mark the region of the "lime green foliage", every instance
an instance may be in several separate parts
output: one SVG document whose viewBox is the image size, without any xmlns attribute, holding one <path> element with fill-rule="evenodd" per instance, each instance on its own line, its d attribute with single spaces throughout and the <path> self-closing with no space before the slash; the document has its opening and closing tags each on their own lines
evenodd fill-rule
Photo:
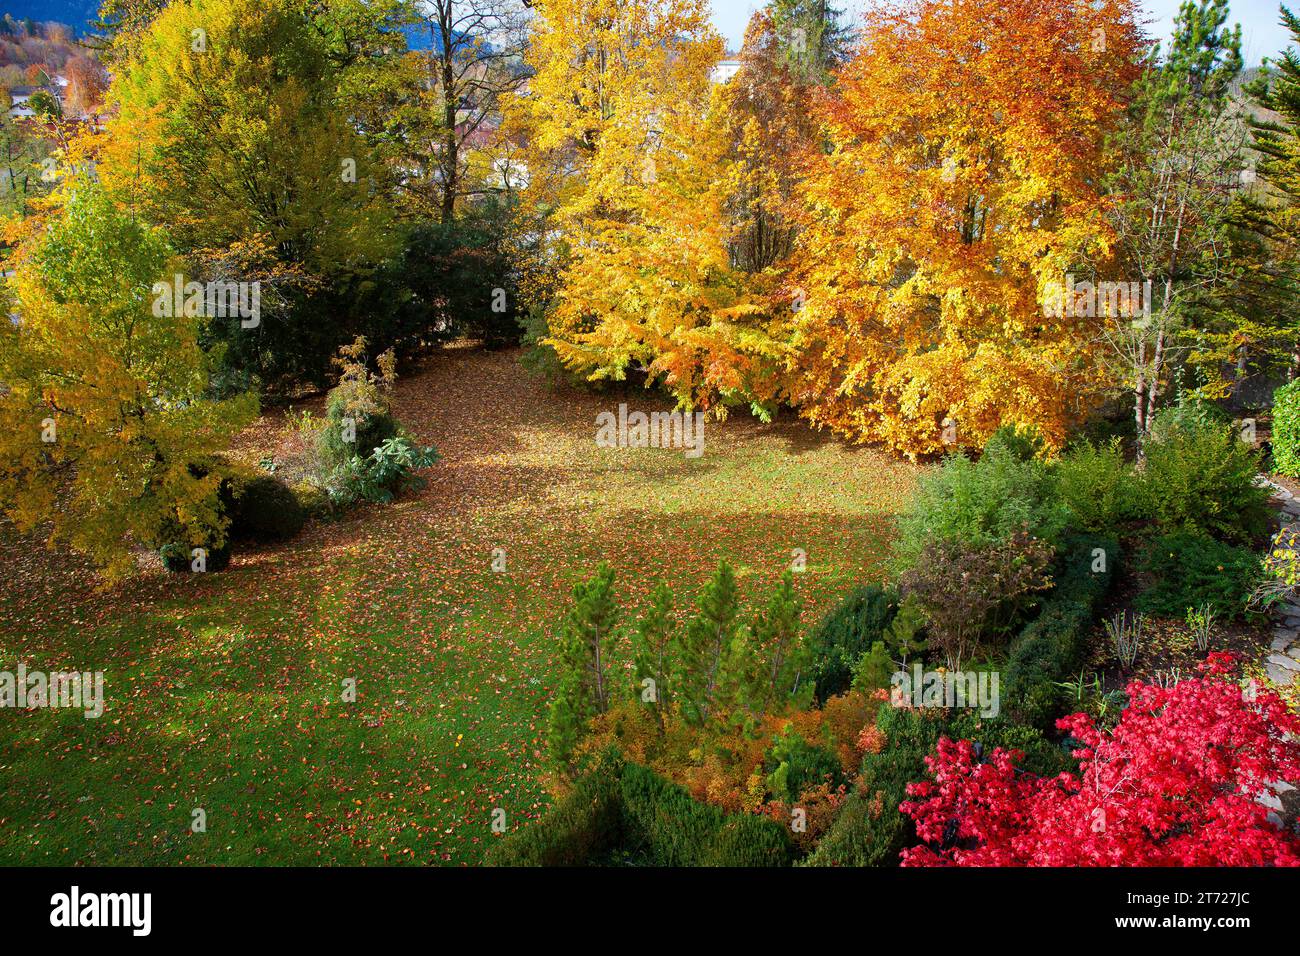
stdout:
<svg viewBox="0 0 1300 956">
<path fill-rule="evenodd" d="M 1054 545 L 1066 525 L 1070 513 L 1053 493 L 1046 465 L 1039 460 L 1024 460 L 1002 441 L 991 443 L 977 463 L 963 456 L 951 456 L 938 468 L 923 476 L 911 507 L 900 521 L 900 538 L 896 550 L 901 568 L 913 566 L 926 546 L 939 542 L 957 542 L 976 548 L 1000 545 L 1022 530 Z"/>
<path fill-rule="evenodd" d="M 1154 583 L 1138 597 L 1137 606 L 1148 613 L 1183 618 L 1187 609 L 1209 604 L 1227 620 L 1243 617 L 1252 594 L 1261 581 L 1263 570 L 1261 558 L 1249 549 L 1233 546 L 1196 533 L 1180 533 L 1151 540 L 1144 556 L 1143 570 L 1154 576 Z"/>
<path fill-rule="evenodd" d="M 1268 491 L 1254 484 L 1260 468 L 1259 453 L 1236 434 L 1230 425 L 1192 405 L 1168 408 L 1157 415 L 1144 446 L 1146 464 L 1141 479 L 1142 512 L 1168 533 L 1176 531 L 1199 532 L 1228 541 L 1248 543 L 1264 534 L 1269 518 Z"/>
<path fill-rule="evenodd" d="M 132 548 L 177 542 L 193 546 L 222 545 L 226 523 L 218 504 L 218 475 L 192 466 L 210 460 L 256 412 L 256 398 L 250 395 L 222 402 L 210 399 L 212 357 L 198 348 L 198 317 L 152 315 L 153 287 L 169 270 L 170 249 L 165 235 L 143 225 L 133 211 L 117 206 L 94 179 L 76 179 L 66 205 L 30 243 L 13 279 L 21 324 L 0 320 L 0 507 L 24 532 L 51 521 L 52 538 L 90 557 L 112 579 L 135 571 Z"/>
<path fill-rule="evenodd" d="M 1015 425 L 1003 425 L 994 431 L 985 444 L 985 454 L 989 453 L 990 449 L 995 449 L 1021 461 L 1028 461 L 1045 457 L 1047 452 L 1047 447 L 1039 431 L 1035 426 L 1019 427 Z"/>
<path fill-rule="evenodd" d="M 1052 474 L 1057 494 L 1070 511 L 1072 528 L 1102 534 L 1115 534 L 1126 524 L 1139 515 L 1139 485 L 1132 468 L 1125 460 L 1120 440 L 1114 438 L 1109 444 L 1095 445 L 1086 441 L 1075 444 L 1053 467 Z"/>
<path fill-rule="evenodd" d="M 564 866 L 621 863 L 663 866 L 782 866 L 791 863 L 792 849 L 786 831 L 771 820 L 750 815 L 728 815 L 714 807 L 693 801 L 685 790 L 637 764 L 625 761 L 613 748 L 601 754 L 592 768 L 577 780 L 573 790 L 536 823 L 503 839 L 489 850 L 485 861 L 492 866 Z"/>
<path fill-rule="evenodd" d="M 897 595 L 875 583 L 855 589 L 820 622 L 810 635 L 809 640 L 816 699 L 820 702 L 849 689 L 859 660 L 883 635 L 898 611 Z"/>
<path fill-rule="evenodd" d="M 1296 380 L 1276 390 L 1274 394 L 1272 435 L 1272 450 L 1274 465 L 1277 472 L 1292 477 L 1300 477 L 1300 380 Z"/>
</svg>

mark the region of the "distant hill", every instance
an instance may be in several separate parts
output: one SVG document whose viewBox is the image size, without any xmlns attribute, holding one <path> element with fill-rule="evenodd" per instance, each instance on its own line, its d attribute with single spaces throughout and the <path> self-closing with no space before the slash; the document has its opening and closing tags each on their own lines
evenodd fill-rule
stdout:
<svg viewBox="0 0 1300 956">
<path fill-rule="evenodd" d="M 16 21 L 30 18 L 39 22 L 57 22 L 70 26 L 78 36 L 85 34 L 90 26 L 97 18 L 100 5 L 99 0 L 0 0 L 0 16 L 8 12 Z M 410 48 L 416 50 L 428 49 L 431 45 L 429 29 L 425 24 L 417 24 L 404 30 Z"/>
<path fill-rule="evenodd" d="M 96 19 L 100 3 L 96 0 L 0 0 L 0 14 L 9 13 L 15 20 L 32 19 L 39 22 L 58 22 L 69 26 L 79 35 L 87 32 L 88 26 Z"/>
</svg>

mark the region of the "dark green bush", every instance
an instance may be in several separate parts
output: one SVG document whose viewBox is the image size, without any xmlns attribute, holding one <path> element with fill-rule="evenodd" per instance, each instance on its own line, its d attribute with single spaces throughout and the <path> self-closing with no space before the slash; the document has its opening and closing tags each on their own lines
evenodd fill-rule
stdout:
<svg viewBox="0 0 1300 956">
<path fill-rule="evenodd" d="M 1157 415 L 1144 446 L 1147 461 L 1140 480 L 1141 511 L 1167 533 L 1179 531 L 1199 532 L 1225 540 L 1247 543 L 1262 537 L 1271 515 L 1266 503 L 1270 493 L 1254 484 L 1260 468 L 1259 453 L 1240 438 L 1228 423 L 1216 420 L 1210 413 L 1197 413 L 1194 406 L 1176 406 Z"/>
<path fill-rule="evenodd" d="M 1250 550 L 1226 544 L 1200 534 L 1180 533 L 1155 539 L 1148 544 L 1141 569 L 1154 577 L 1154 582 L 1137 598 L 1136 607 L 1148 613 L 1182 619 L 1188 608 L 1198 608 L 1208 602 L 1224 620 L 1244 616 L 1247 601 L 1262 576 L 1262 559 Z"/>
<path fill-rule="evenodd" d="M 235 541 L 250 540 L 260 542 L 289 540 L 300 532 L 306 520 L 304 510 L 296 495 L 283 481 L 269 474 L 232 480 L 229 536 Z"/>
<path fill-rule="evenodd" d="M 1300 479 L 1300 378 L 1274 391 L 1272 449 L 1274 467 L 1277 472 Z"/>
<path fill-rule="evenodd" d="M 843 781 L 839 757 L 828 749 L 811 744 L 788 726 L 786 731 L 775 738 L 764 761 L 768 790 L 776 799 L 792 804 L 809 788 L 825 782 L 838 787 Z"/>
<path fill-rule="evenodd" d="M 728 815 L 717 808 L 694 801 L 685 790 L 640 765 L 627 762 L 613 749 L 603 754 L 592 769 L 580 777 L 573 791 L 537 822 L 505 838 L 490 849 L 484 861 L 490 865 L 515 866 L 589 865 L 624 858 L 655 866 L 786 866 L 792 861 L 793 847 L 784 829 L 769 819 L 748 815 Z"/>
<path fill-rule="evenodd" d="M 158 550 L 166 570 L 173 573 L 193 573 L 193 551 L 195 546 L 179 542 L 166 544 Z M 231 546 L 227 543 L 218 548 L 206 547 L 205 572 L 210 573 L 223 571 L 228 567 L 231 556 Z"/>
<path fill-rule="evenodd" d="M 1011 643 L 1003 679 L 1003 708 L 1021 723 L 1042 730 L 1050 730 L 1063 709 L 1055 683 L 1076 673 L 1085 655 L 1087 634 L 1093 623 L 1095 612 L 1109 589 L 1120 554 L 1118 543 L 1113 539 L 1096 536 L 1078 535 L 1067 538 L 1058 554 L 1054 588 L 1044 600 L 1040 612 Z"/>
<path fill-rule="evenodd" d="M 809 642 L 816 699 L 820 703 L 849 689 L 859 660 L 882 635 L 897 613 L 898 603 L 896 595 L 875 583 L 855 589 L 821 621 L 809 637 Z"/>
<path fill-rule="evenodd" d="M 620 781 L 625 765 L 621 756 L 612 751 L 601 756 L 595 765 L 577 781 L 572 791 L 554 805 L 542 819 L 495 842 L 485 854 L 485 864 L 495 866 L 577 866 L 590 864 L 623 842 L 624 826 L 621 798 Z"/>
</svg>

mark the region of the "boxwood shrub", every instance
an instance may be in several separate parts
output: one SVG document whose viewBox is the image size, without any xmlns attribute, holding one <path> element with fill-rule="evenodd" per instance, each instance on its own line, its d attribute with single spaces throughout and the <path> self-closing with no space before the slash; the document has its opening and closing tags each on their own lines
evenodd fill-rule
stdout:
<svg viewBox="0 0 1300 956">
<path fill-rule="evenodd" d="M 1115 567 L 1120 559 L 1119 544 L 1114 539 L 1090 535 L 1074 535 L 1067 539 L 1059 552 L 1054 587 L 1043 602 L 1039 615 L 1025 627 L 1011 645 L 1003 678 L 1003 708 L 1023 724 L 1043 730 L 1050 730 L 1062 710 L 1055 683 L 1077 673 L 1086 651 L 1086 636 L 1095 618 L 1095 612 L 1110 588 Z M 1098 563 L 1097 554 L 1103 555 L 1104 563 Z"/>
</svg>

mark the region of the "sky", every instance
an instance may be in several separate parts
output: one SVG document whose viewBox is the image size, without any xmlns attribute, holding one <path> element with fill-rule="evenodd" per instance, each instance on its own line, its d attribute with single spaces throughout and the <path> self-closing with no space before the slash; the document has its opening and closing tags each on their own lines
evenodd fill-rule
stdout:
<svg viewBox="0 0 1300 956">
<path fill-rule="evenodd" d="M 1278 21 L 1279 0 L 1231 0 L 1229 23 L 1241 23 L 1243 38 L 1243 55 L 1248 65 L 1257 65 L 1264 56 L 1273 56 L 1287 46 L 1289 37 Z M 711 0 L 715 25 L 726 38 L 730 49 L 738 49 L 750 14 L 762 4 L 761 0 Z M 1152 37 L 1167 37 L 1182 0 L 1141 0 L 1141 6 L 1153 21 L 1147 28 Z M 863 0 L 839 0 L 842 6 L 859 17 L 867 5 Z M 1300 0 L 1290 0 L 1288 6 L 1300 13 Z"/>
</svg>

